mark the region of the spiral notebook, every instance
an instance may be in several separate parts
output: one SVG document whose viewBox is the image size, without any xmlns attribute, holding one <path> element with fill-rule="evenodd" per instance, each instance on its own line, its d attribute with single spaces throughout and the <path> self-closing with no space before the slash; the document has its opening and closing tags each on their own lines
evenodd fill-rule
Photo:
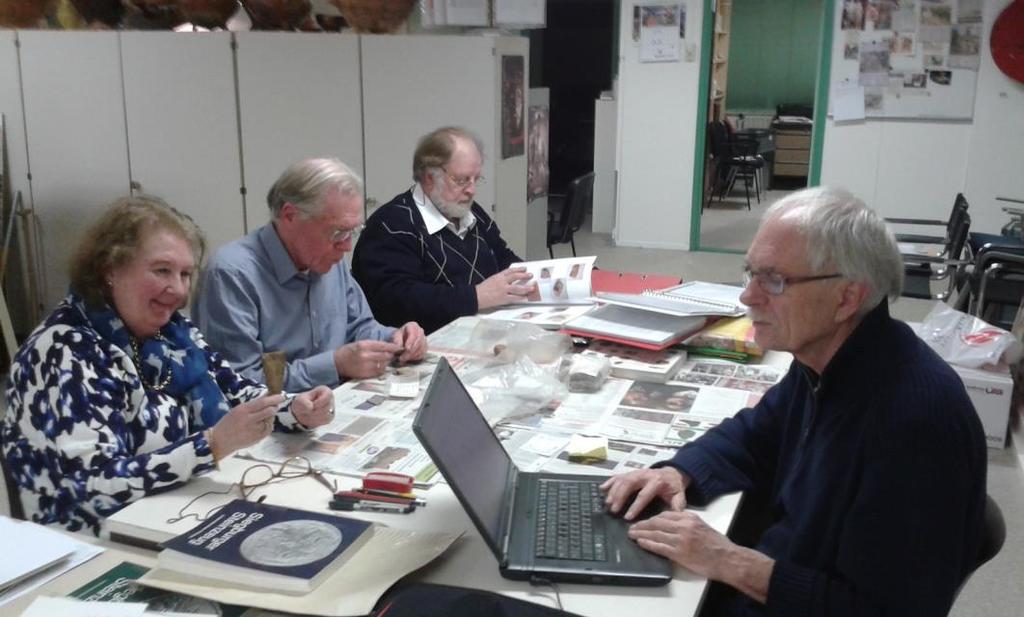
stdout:
<svg viewBox="0 0 1024 617">
<path fill-rule="evenodd" d="M 738 299 L 744 288 L 737 286 L 697 281 L 694 281 L 660 290 L 647 290 L 640 294 L 598 293 L 597 297 L 601 302 L 676 316 L 710 315 L 731 316 L 739 316 L 745 314 L 745 307 Z"/>
</svg>

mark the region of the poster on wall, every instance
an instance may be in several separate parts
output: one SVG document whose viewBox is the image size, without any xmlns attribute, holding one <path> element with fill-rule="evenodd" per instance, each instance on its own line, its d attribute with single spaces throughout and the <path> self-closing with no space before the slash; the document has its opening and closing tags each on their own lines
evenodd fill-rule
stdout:
<svg viewBox="0 0 1024 617">
<path fill-rule="evenodd" d="M 859 86 L 863 92 L 866 117 L 970 119 L 973 115 L 974 94 L 980 62 L 983 27 L 980 22 L 983 3 L 979 0 L 835 0 L 837 8 L 833 49 L 832 86 L 854 97 L 852 86 Z M 855 118 L 856 113 L 841 113 L 845 117 Z"/>
<path fill-rule="evenodd" d="M 527 192 L 527 202 L 548 194 L 549 180 L 548 147 L 549 141 L 549 105 L 530 105 L 528 117 Z"/>
<path fill-rule="evenodd" d="M 502 86 L 501 109 L 502 126 L 501 137 L 501 155 L 503 159 L 524 154 L 524 142 L 525 70 L 524 57 L 520 55 L 502 55 L 501 82 Z"/>
<path fill-rule="evenodd" d="M 640 62 L 679 62 L 680 38 L 680 8 L 678 4 L 669 5 L 646 5 L 640 6 Z"/>
</svg>

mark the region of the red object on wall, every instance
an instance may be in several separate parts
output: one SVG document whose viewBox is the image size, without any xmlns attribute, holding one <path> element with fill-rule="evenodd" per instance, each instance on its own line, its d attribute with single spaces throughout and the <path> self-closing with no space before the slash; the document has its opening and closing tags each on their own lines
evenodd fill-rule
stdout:
<svg viewBox="0 0 1024 617">
<path fill-rule="evenodd" d="M 1015 0 L 1005 8 L 996 20 L 993 26 L 990 39 L 990 49 L 996 65 L 1005 74 L 1016 81 L 1024 82 L 1024 0 Z"/>
</svg>

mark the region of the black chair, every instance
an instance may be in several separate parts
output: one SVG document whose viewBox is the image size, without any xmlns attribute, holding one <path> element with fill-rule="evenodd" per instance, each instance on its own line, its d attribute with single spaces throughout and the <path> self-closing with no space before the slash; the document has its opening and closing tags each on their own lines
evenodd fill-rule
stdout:
<svg viewBox="0 0 1024 617">
<path fill-rule="evenodd" d="M 1018 310 L 1024 298 L 1024 254 L 1002 250 L 998 245 L 985 245 L 976 255 L 972 266 L 966 277 L 965 292 L 958 300 L 957 308 L 968 312 L 993 325 L 1010 330 Z"/>
<path fill-rule="evenodd" d="M 594 176 L 594 172 L 589 172 L 572 180 L 564 197 L 556 221 L 554 212 L 549 211 L 547 229 L 547 245 L 550 257 L 554 258 L 552 246 L 556 244 L 565 243 L 571 243 L 573 257 L 577 255 L 574 243 L 574 233 L 581 228 L 587 212 L 592 207 Z"/>
<path fill-rule="evenodd" d="M 958 596 L 969 579 L 977 569 L 996 556 L 1004 545 L 1006 534 L 1005 520 L 998 505 L 990 496 L 986 495 L 984 514 L 982 542 L 977 556 L 970 571 L 961 583 L 956 592 L 954 599 Z"/>
<path fill-rule="evenodd" d="M 961 216 L 967 212 L 969 205 L 962 193 L 958 193 L 955 200 L 948 220 L 903 218 L 886 218 L 885 222 L 893 224 L 902 224 L 920 226 L 940 226 L 945 228 L 943 236 L 921 234 L 895 233 L 898 242 L 921 244 L 947 244 L 952 236 L 953 231 L 956 227 Z"/>
<path fill-rule="evenodd" d="M 764 167 L 765 161 L 758 153 L 759 144 L 756 139 L 749 137 L 742 137 L 733 135 L 727 143 L 727 157 L 725 161 L 727 176 L 723 189 L 719 197 L 721 202 L 726 194 L 730 192 L 738 179 L 743 179 L 747 206 L 750 211 L 749 187 L 753 184 L 758 203 L 760 203 L 760 186 L 758 178 L 760 170 Z"/>
<path fill-rule="evenodd" d="M 927 299 L 947 300 L 962 289 L 967 269 L 971 262 L 969 250 L 965 252 L 965 248 L 971 220 L 965 208 L 957 211 L 955 224 L 950 231 L 948 240 L 932 252 L 901 252 L 904 263 L 904 283 L 901 295 L 908 297 Z M 932 282 L 945 282 L 945 288 L 937 292 L 932 291 Z"/>
</svg>

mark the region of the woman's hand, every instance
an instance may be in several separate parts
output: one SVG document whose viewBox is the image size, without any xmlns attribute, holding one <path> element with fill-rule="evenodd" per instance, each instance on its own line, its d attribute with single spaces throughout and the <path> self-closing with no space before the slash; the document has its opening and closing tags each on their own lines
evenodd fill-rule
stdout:
<svg viewBox="0 0 1024 617">
<path fill-rule="evenodd" d="M 238 450 L 249 446 L 261 440 L 273 432 L 275 415 L 285 398 L 280 394 L 273 394 L 248 401 L 233 408 L 211 428 L 209 440 L 214 459 L 218 461 L 232 454 Z"/>
<path fill-rule="evenodd" d="M 325 386 L 320 386 L 295 396 L 290 405 L 290 410 L 297 421 L 303 426 L 310 429 L 325 425 L 332 421 L 334 417 L 334 399 L 332 390 Z"/>
</svg>

